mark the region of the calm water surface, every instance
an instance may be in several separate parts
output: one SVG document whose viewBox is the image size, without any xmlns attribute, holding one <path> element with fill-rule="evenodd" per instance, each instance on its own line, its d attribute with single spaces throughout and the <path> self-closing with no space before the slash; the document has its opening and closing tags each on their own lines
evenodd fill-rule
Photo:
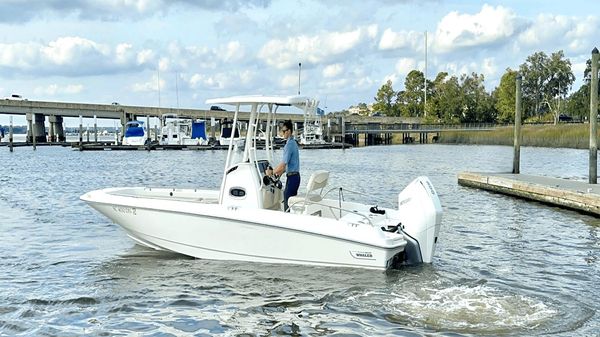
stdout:
<svg viewBox="0 0 600 337">
<path fill-rule="evenodd" d="M 533 202 L 458 186 L 456 174 L 461 171 L 508 172 L 512 167 L 512 147 L 420 145 L 358 148 L 347 150 L 301 150 L 301 170 L 304 186 L 311 171 L 323 168 L 332 171 L 331 183 L 371 193 L 382 200 L 379 205 L 394 206 L 397 193 L 417 175 L 428 175 L 441 196 L 444 216 L 437 253 L 433 264 L 385 272 L 349 269 L 201 260 L 147 249 L 135 245 L 121 229 L 77 199 L 86 191 L 113 186 L 219 187 L 225 151 L 81 152 L 59 147 L 17 148 L 11 154 L 6 147 L 0 150 L 0 336 L 263 336 L 267 335 L 328 336 L 600 336 L 600 266 L 600 221 L 594 217 Z M 521 148 L 521 173 L 586 180 L 588 151 L 565 149 Z"/>
</svg>

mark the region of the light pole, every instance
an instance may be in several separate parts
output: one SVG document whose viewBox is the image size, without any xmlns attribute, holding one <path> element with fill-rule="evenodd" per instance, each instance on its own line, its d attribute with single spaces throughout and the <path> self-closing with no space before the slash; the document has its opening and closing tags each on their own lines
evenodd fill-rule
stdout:
<svg viewBox="0 0 600 337">
<path fill-rule="evenodd" d="M 300 87 L 301 71 L 301 63 L 298 64 L 299 68 L 298 81 L 298 95 L 300 95 Z"/>
<path fill-rule="evenodd" d="M 424 116 L 427 117 L 427 109 L 426 111 L 427 103 L 427 31 L 425 31 L 424 36 L 425 46 L 424 44 L 425 52 L 425 62 L 424 81 Z"/>
</svg>

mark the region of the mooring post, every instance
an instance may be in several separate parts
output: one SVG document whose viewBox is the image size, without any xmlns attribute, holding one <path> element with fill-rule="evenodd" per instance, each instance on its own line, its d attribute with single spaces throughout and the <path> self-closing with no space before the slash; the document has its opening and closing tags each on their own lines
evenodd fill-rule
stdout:
<svg viewBox="0 0 600 337">
<path fill-rule="evenodd" d="M 513 169 L 512 174 L 520 174 L 520 157 L 521 129 L 522 107 L 521 100 L 522 94 L 521 90 L 522 78 L 521 74 L 517 74 L 516 79 L 515 114 L 515 122 L 514 133 L 514 146 Z"/>
<path fill-rule="evenodd" d="M 597 184 L 597 130 L 598 108 L 598 68 L 599 52 L 597 48 L 592 49 L 591 64 L 591 72 L 590 95 L 590 114 L 589 118 L 590 130 L 589 163 L 589 184 Z"/>
<path fill-rule="evenodd" d="M 9 146 L 10 152 L 13 152 L 13 118 L 11 115 L 9 118 Z"/>
<path fill-rule="evenodd" d="M 341 123 L 342 145 L 342 149 L 346 148 L 345 147 L 345 138 L 346 134 L 345 119 L 343 115 L 342 115 L 341 119 Z"/>
<path fill-rule="evenodd" d="M 82 116 L 83 115 L 79 115 L 79 148 L 80 152 L 82 150 L 83 136 Z"/>
<path fill-rule="evenodd" d="M 150 145 L 151 145 L 150 126 L 150 119 L 149 115 L 147 115 L 146 120 L 146 147 L 147 151 L 150 151 L 151 147 Z"/>
<path fill-rule="evenodd" d="M 94 133 L 95 135 L 94 140 L 96 144 L 98 141 L 98 136 L 97 121 L 97 117 L 98 116 L 94 115 Z"/>
<path fill-rule="evenodd" d="M 35 118 L 35 114 L 33 114 L 32 117 L 33 117 L 32 126 L 32 147 L 35 152 L 36 149 L 36 145 L 37 141 L 36 137 L 37 138 L 35 130 L 36 128 Z"/>
</svg>

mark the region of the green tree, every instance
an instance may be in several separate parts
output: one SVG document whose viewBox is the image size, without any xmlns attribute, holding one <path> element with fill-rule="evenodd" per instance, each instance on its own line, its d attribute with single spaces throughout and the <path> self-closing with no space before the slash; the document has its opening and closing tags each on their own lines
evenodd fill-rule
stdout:
<svg viewBox="0 0 600 337">
<path fill-rule="evenodd" d="M 498 113 L 497 121 L 503 123 L 513 123 L 514 121 L 516 98 L 516 80 L 517 72 L 507 68 L 501 79 L 499 86 L 494 90 L 493 95 L 495 102 L 495 108 Z"/>
<path fill-rule="evenodd" d="M 398 93 L 397 104 L 401 104 L 399 110 L 402 116 L 418 117 L 422 117 L 424 113 L 424 74 L 417 70 L 413 70 L 406 75 L 405 84 L 405 90 Z"/>
<path fill-rule="evenodd" d="M 359 110 L 359 115 L 363 116 L 367 116 L 369 114 L 369 110 L 367 104 L 365 103 L 359 103 L 357 106 Z"/>
<path fill-rule="evenodd" d="M 590 88 L 589 84 L 583 84 L 577 91 L 572 93 L 569 98 L 565 102 L 565 107 L 563 111 L 568 115 L 575 117 L 581 120 L 585 119 L 589 116 L 590 104 L 590 96 L 589 94 Z"/>
<path fill-rule="evenodd" d="M 542 113 L 542 106 L 544 82 L 547 81 L 545 68 L 548 61 L 548 56 L 543 52 L 537 52 L 529 56 L 528 56 L 525 63 L 521 65 L 519 70 L 522 76 L 522 82 L 523 116 L 524 119 L 532 116 L 536 116 Z"/>
<path fill-rule="evenodd" d="M 373 105 L 373 109 L 384 114 L 388 116 L 392 116 L 396 115 L 395 110 L 395 100 L 397 95 L 394 91 L 392 85 L 392 81 L 388 80 L 378 91 L 376 97 L 374 97 L 375 102 Z"/>
<path fill-rule="evenodd" d="M 462 100 L 462 91 L 457 76 L 448 77 L 448 73 L 444 72 L 439 72 L 432 84 L 432 93 L 430 99 L 428 95 L 428 112 L 432 119 L 434 115 L 438 122 L 447 123 L 459 123 L 461 120 L 463 103 Z"/>
<path fill-rule="evenodd" d="M 578 90 L 572 93 L 570 97 L 566 100 L 565 105 L 565 110 L 562 110 L 568 115 L 579 118 L 582 120 L 589 118 L 590 100 L 590 93 L 591 71 L 591 59 L 586 60 L 586 68 L 583 75 L 584 83 Z M 599 78 L 598 93 L 600 95 L 600 80 Z"/>
<path fill-rule="evenodd" d="M 570 60 L 564 58 L 564 52 L 561 50 L 554 53 L 549 57 L 543 52 L 537 52 L 531 55 L 527 58 L 525 63 L 520 66 L 520 71 L 523 77 L 523 81 L 522 90 L 526 116 L 538 116 L 547 112 L 551 112 L 554 116 L 555 123 L 557 122 L 560 111 L 560 103 L 570 90 L 575 79 L 571 69 L 571 64 Z"/>
<path fill-rule="evenodd" d="M 496 120 L 496 112 L 491 95 L 486 92 L 484 84 L 484 76 L 473 72 L 471 75 L 461 75 L 461 81 L 462 105 L 463 103 L 462 112 L 460 118 L 461 122 L 492 122 Z"/>
</svg>

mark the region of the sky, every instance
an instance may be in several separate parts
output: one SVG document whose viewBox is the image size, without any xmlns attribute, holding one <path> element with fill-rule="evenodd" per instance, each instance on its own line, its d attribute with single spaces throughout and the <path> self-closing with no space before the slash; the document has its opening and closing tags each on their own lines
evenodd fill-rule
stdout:
<svg viewBox="0 0 600 337">
<path fill-rule="evenodd" d="M 206 109 L 208 98 L 253 94 L 284 95 L 302 94 L 316 97 L 326 112 L 339 111 L 360 103 L 372 103 L 378 89 L 388 80 L 392 80 L 394 90 L 402 90 L 405 77 L 413 69 L 424 71 L 427 58 L 427 77 L 432 81 L 441 70 L 457 76 L 473 73 L 484 74 L 486 89 L 492 91 L 507 68 L 516 69 L 532 54 L 539 51 L 549 54 L 561 50 L 570 61 L 576 79 L 573 90 L 580 88 L 586 61 L 594 47 L 600 45 L 600 2 L 579 0 L 507 0 L 503 1 L 435 0 L 203 0 L 1 0 L 0 5 L 0 97 L 18 94 L 30 100 L 151 106 Z M 8 117 L 0 114 L 0 124 L 7 124 Z M 24 124 L 24 117 L 15 119 L 15 124 Z"/>
</svg>

